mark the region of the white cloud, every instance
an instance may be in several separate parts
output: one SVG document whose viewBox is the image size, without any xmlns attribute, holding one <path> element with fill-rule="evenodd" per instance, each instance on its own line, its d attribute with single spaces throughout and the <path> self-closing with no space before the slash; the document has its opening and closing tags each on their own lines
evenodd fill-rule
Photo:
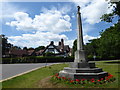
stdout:
<svg viewBox="0 0 120 90">
<path fill-rule="evenodd" d="M 100 22 L 100 18 L 103 14 L 112 12 L 113 7 L 112 7 L 108 9 L 108 8 L 110 5 L 109 6 L 108 1 L 104 0 L 80 0 L 76 1 L 78 0 L 73 0 L 73 2 L 77 5 L 81 6 L 81 9 L 82 17 L 84 20 L 84 22 L 91 24 L 99 23 Z"/>
<path fill-rule="evenodd" d="M 32 26 L 32 20 L 27 13 L 22 12 L 18 12 L 14 14 L 14 17 L 16 21 L 11 21 L 10 23 L 8 22 L 5 24 L 12 26 L 16 26 L 16 29 L 19 30 L 25 30 L 23 29 L 28 30 L 32 30 L 33 29 Z"/>
<path fill-rule="evenodd" d="M 14 4 L 6 2 L 3 3 L 2 1 L 0 4 L 0 7 L 1 5 L 0 9 L 2 12 L 0 14 L 0 19 L 8 19 L 13 18 L 15 12 L 22 11 L 26 11 L 24 10 L 19 8 Z"/>
<path fill-rule="evenodd" d="M 88 43 L 89 41 L 88 40 L 99 38 L 101 36 L 95 37 L 87 35 L 85 35 L 84 37 L 83 35 L 84 44 Z"/>
<path fill-rule="evenodd" d="M 13 44 L 18 46 L 25 47 L 23 46 L 32 47 L 37 47 L 42 45 L 45 46 L 49 44 L 51 40 L 52 41 L 55 41 L 56 44 L 58 44 L 58 41 L 63 38 L 64 39 L 66 40 L 64 41 L 68 40 L 67 36 L 63 34 L 59 35 L 60 34 L 54 34 L 50 32 L 45 32 L 47 33 L 43 32 L 37 32 L 34 34 L 24 34 L 21 36 L 12 36 L 8 37 L 9 40 L 8 41 Z"/>
<path fill-rule="evenodd" d="M 24 34 L 21 36 L 12 36 L 8 37 L 8 42 L 13 44 L 17 46 L 23 47 L 27 46 L 28 47 L 35 47 L 33 48 L 40 46 L 45 46 L 50 45 L 48 44 L 52 41 L 54 41 L 55 45 L 58 45 L 58 43 L 63 37 L 65 45 L 68 45 L 72 48 L 74 40 L 69 40 L 69 39 L 66 35 L 62 34 L 61 35 L 57 34 L 54 34 L 50 32 L 44 33 L 46 32 L 37 32 L 33 34 Z M 87 35 L 85 35 L 83 36 L 84 44 L 85 44 L 89 42 L 88 40 L 99 38 L 101 36 L 95 37 Z"/>
<path fill-rule="evenodd" d="M 18 12 L 14 14 L 15 21 L 8 22 L 5 24 L 12 26 L 16 26 L 16 29 L 19 30 L 30 31 L 30 30 L 45 31 L 55 33 L 60 33 L 68 31 L 71 31 L 71 29 L 70 16 L 66 15 L 63 15 L 60 11 L 56 10 L 46 10 L 48 11 L 44 10 L 46 11 L 42 13 L 39 14 L 41 15 L 35 15 L 35 18 L 32 19 L 27 13 L 23 12 Z"/>
<path fill-rule="evenodd" d="M 72 46 L 72 42 L 71 45 L 70 42 L 67 36 L 63 34 L 60 34 L 67 31 L 71 31 L 71 26 L 70 19 L 71 19 L 69 15 L 68 16 L 64 9 L 65 9 L 69 6 L 63 8 L 60 10 L 55 9 L 57 8 L 53 8 L 50 10 L 43 8 L 43 12 L 38 15 L 34 15 L 36 16 L 33 18 L 30 17 L 28 13 L 24 12 L 18 12 L 14 13 L 13 18 L 14 16 L 14 21 L 6 22 L 6 25 L 8 25 L 12 27 L 16 27 L 17 30 L 22 31 L 26 31 L 24 32 L 28 31 L 33 33 L 31 34 L 23 34 L 20 36 L 10 36 L 8 37 L 8 41 L 13 44 L 21 47 L 27 46 L 28 47 L 37 47 L 43 45 L 45 46 L 49 44 L 51 42 L 49 41 L 54 41 L 57 46 L 58 42 L 58 41 L 62 39 L 62 38 L 65 39 L 65 43 L 67 41 L 68 43 L 66 44 L 70 44 L 70 46 Z M 67 13 L 70 9 L 70 7 L 68 11 L 67 9 Z"/>
</svg>

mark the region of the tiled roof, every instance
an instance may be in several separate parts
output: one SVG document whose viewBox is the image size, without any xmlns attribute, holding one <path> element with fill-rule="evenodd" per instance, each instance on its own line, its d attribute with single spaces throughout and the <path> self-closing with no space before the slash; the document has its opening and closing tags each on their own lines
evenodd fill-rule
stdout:
<svg viewBox="0 0 120 90">
<path fill-rule="evenodd" d="M 19 50 L 15 49 L 12 49 L 14 50 L 10 50 L 9 53 L 10 54 L 21 56 L 23 55 L 27 55 L 27 51 L 26 50 L 22 50 L 18 49 Z"/>
<path fill-rule="evenodd" d="M 35 50 L 29 50 L 27 51 L 28 55 L 32 55 L 33 54 Z"/>
</svg>

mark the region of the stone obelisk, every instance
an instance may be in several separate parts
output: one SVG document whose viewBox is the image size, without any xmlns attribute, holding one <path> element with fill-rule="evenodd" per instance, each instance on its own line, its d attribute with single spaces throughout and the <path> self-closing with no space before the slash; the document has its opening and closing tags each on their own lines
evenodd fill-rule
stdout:
<svg viewBox="0 0 120 90">
<path fill-rule="evenodd" d="M 75 61 L 73 62 L 87 62 L 84 49 L 83 39 L 82 26 L 81 15 L 80 11 L 80 7 L 78 6 L 76 7 L 78 8 L 77 15 L 77 35 L 78 33 L 77 38 L 77 51 L 75 53 Z"/>
<path fill-rule="evenodd" d="M 81 17 L 80 8 L 78 5 L 77 9 L 78 7 L 77 16 L 77 34 L 78 32 L 77 39 L 77 49 L 75 53 L 75 59 L 73 63 L 72 61 L 69 65 L 71 66 L 67 67 L 63 67 L 65 68 L 59 72 L 59 76 L 62 77 L 71 78 L 73 80 L 80 79 L 85 78 L 83 79 L 87 79 L 96 78 L 94 79 L 106 78 L 104 77 L 108 75 L 108 73 L 103 71 L 101 70 L 103 69 L 99 68 L 96 67 L 94 62 L 89 62 L 87 61 L 84 49 L 83 39 L 82 30 L 82 26 Z"/>
</svg>

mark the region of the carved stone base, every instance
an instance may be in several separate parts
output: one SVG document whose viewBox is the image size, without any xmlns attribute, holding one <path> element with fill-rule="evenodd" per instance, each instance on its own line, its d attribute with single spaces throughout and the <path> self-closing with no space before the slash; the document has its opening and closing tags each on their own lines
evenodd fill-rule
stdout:
<svg viewBox="0 0 120 90">
<path fill-rule="evenodd" d="M 105 78 L 105 76 L 108 76 L 108 73 L 103 71 L 101 68 L 99 68 L 95 67 L 95 63 L 90 63 L 92 62 L 86 63 L 77 63 L 73 62 L 75 63 L 70 63 L 70 67 L 65 67 L 64 70 L 63 70 L 59 72 L 59 76 L 62 77 L 71 78 L 72 80 L 79 79 L 84 79 L 82 78 L 87 79 L 95 78 L 96 79 Z"/>
</svg>

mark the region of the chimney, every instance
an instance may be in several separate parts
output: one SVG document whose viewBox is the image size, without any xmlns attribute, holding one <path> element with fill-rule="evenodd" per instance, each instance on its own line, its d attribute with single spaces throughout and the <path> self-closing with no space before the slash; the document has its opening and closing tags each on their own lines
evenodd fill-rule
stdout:
<svg viewBox="0 0 120 90">
<path fill-rule="evenodd" d="M 65 40 L 61 39 L 61 51 L 64 52 L 64 41 Z"/>
<path fill-rule="evenodd" d="M 58 46 L 61 46 L 61 42 L 60 43 L 59 41 Z"/>
<path fill-rule="evenodd" d="M 54 45 L 54 43 L 55 42 L 51 41 L 50 45 Z"/>
</svg>

